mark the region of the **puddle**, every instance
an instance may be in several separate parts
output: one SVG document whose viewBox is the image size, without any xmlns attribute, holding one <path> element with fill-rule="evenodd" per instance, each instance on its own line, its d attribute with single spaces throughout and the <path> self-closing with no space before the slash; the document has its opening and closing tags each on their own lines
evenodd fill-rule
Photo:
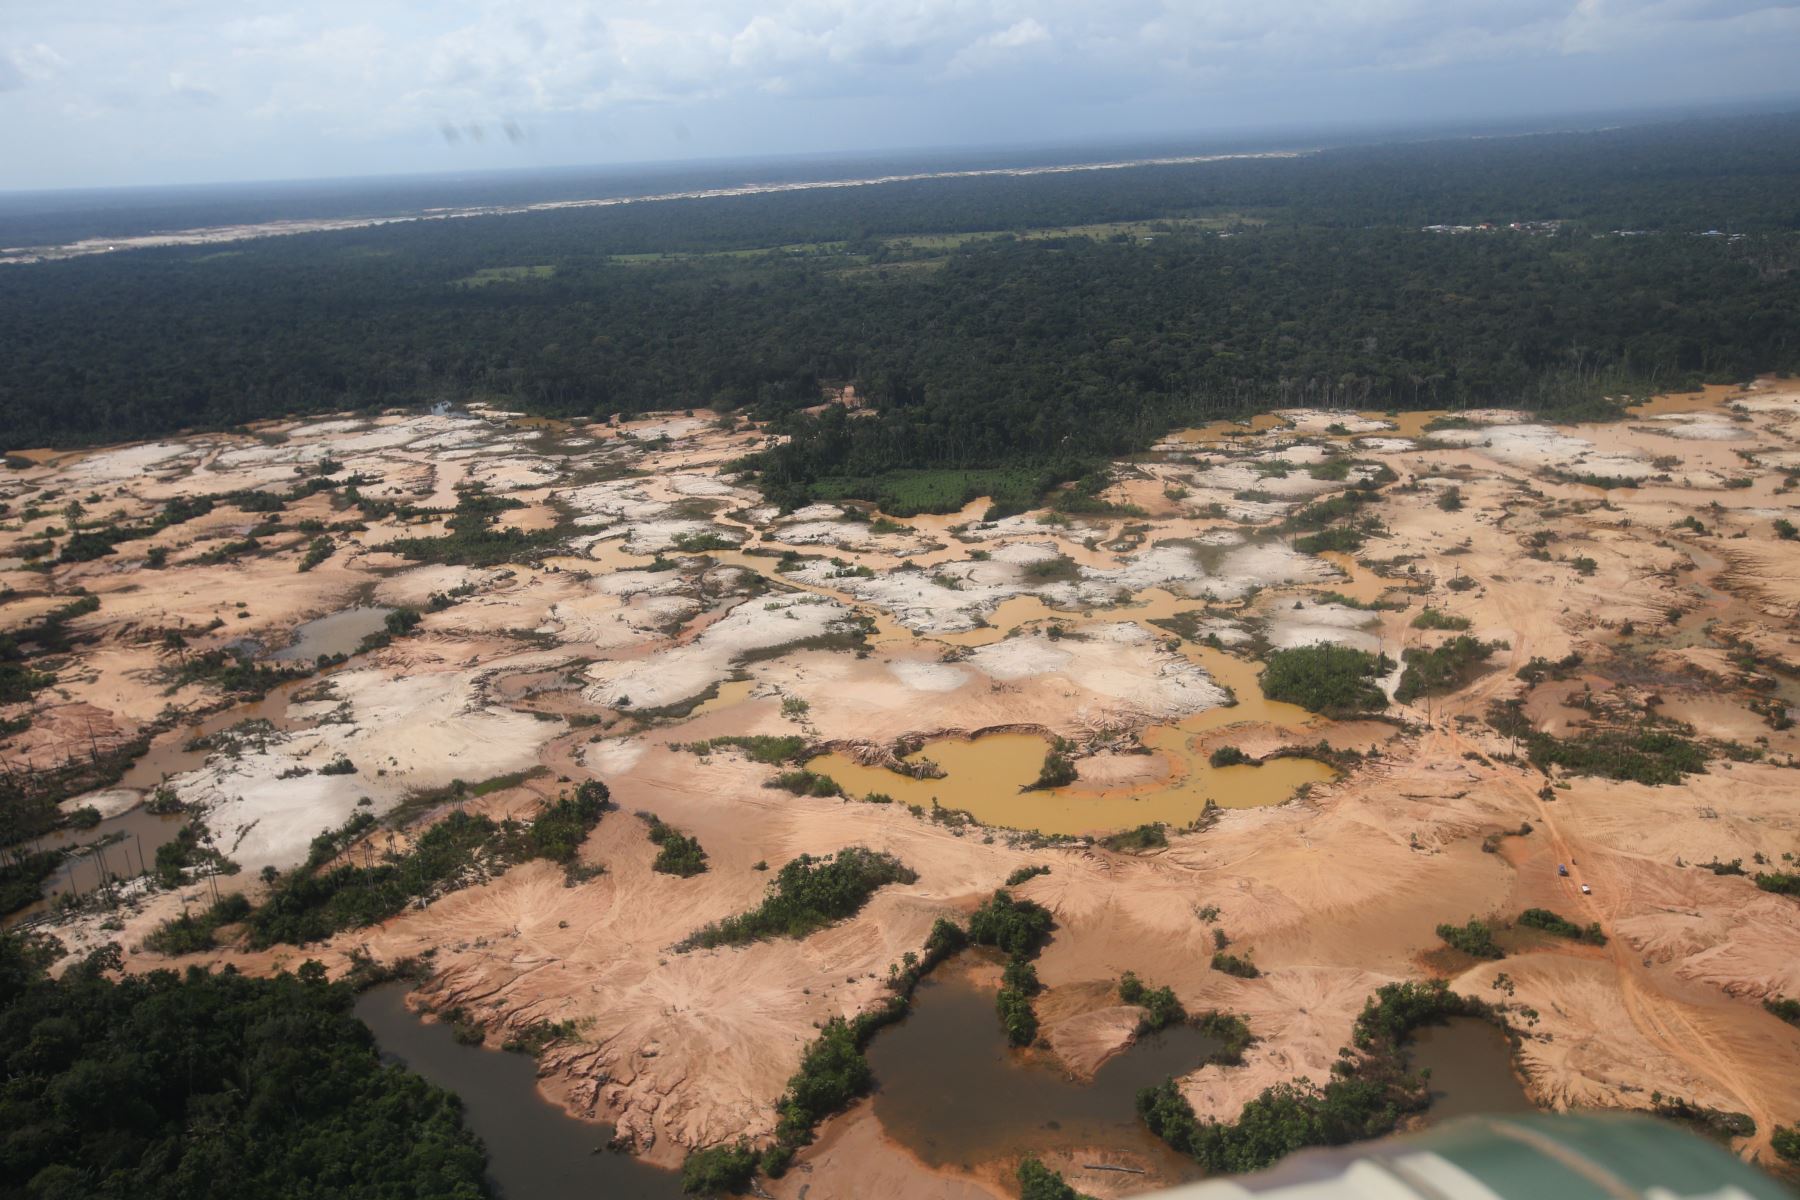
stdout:
<svg viewBox="0 0 1800 1200">
<path fill-rule="evenodd" d="M 1174 431 L 1167 435 L 1164 441 L 1204 445 L 1209 445 L 1252 434 L 1259 434 L 1268 430 L 1286 427 L 1288 423 L 1285 419 L 1273 413 L 1257 413 L 1246 421 L 1225 420 L 1212 422 L 1198 427 Z"/>
<path fill-rule="evenodd" d="M 462 1098 L 464 1124 L 482 1139 L 488 1152 L 488 1173 L 497 1195 L 522 1200 L 664 1200 L 681 1196 L 679 1175 L 602 1148 L 612 1135 L 612 1126 L 573 1119 L 537 1095 L 535 1062 L 531 1057 L 457 1044 L 447 1022 L 424 1023 L 404 1006 L 405 986 L 392 984 L 371 989 L 358 998 L 354 1012 L 371 1028 L 383 1057 L 396 1062 Z"/>
<path fill-rule="evenodd" d="M 375 606 L 354 606 L 302 624 L 295 629 L 293 643 L 267 656 L 272 660 L 280 662 L 312 662 L 321 655 L 330 656 L 355 653 L 364 638 L 385 628 L 385 619 L 394 609 Z"/>
<path fill-rule="evenodd" d="M 1512 1069 L 1513 1049 L 1506 1035 L 1495 1026 L 1478 1018 L 1461 1017 L 1417 1031 L 1408 1042 L 1406 1058 L 1413 1071 L 1430 1070 L 1430 1107 L 1425 1117 L 1432 1124 L 1466 1115 L 1537 1112 Z"/>
<path fill-rule="evenodd" d="M 1745 388 L 1740 384 L 1706 385 L 1694 392 L 1660 394 L 1628 407 L 1632 417 L 1645 417 L 1679 413 L 1715 410 L 1722 406 L 1727 399 L 1744 396 Z"/>
<path fill-rule="evenodd" d="M 63 829 L 39 839 L 36 844 L 46 849 L 70 848 L 107 840 L 112 843 L 99 852 L 69 859 L 45 883 L 43 894 L 47 901 L 72 890 L 85 894 L 100 885 L 106 877 L 133 877 L 154 861 L 158 847 L 174 839 L 187 819 L 185 814 L 158 816 L 150 813 L 140 804 L 87 830 Z M 279 731 L 294 731 L 312 724 L 289 716 L 290 698 L 295 691 L 319 686 L 320 676 L 283 683 L 259 701 L 235 706 L 160 736 L 109 790 L 128 789 L 146 796 L 165 780 L 203 767 L 211 751 L 189 747 L 191 743 L 248 720 L 266 720 Z M 44 911 L 46 904 L 40 902 L 9 916 L 9 924 Z"/>
<path fill-rule="evenodd" d="M 174 839 L 185 819 L 181 816 L 157 816 L 149 813 L 140 805 L 85 830 L 64 828 L 34 841 L 34 847 L 48 850 L 69 849 L 101 842 L 108 843 L 78 857 L 68 857 L 54 874 L 46 879 L 42 891 L 43 899 L 7 916 L 8 925 L 38 915 L 48 910 L 48 902 L 72 889 L 86 895 L 108 879 L 129 879 L 141 874 L 154 859 L 159 846 Z"/>
<path fill-rule="evenodd" d="M 1335 566 L 1345 574 L 1347 580 L 1334 584 L 1327 584 L 1317 590 L 1334 591 L 1365 604 L 1373 604 L 1381 600 L 1386 593 L 1398 586 L 1397 582 L 1377 575 L 1358 564 L 1352 555 L 1338 551 L 1326 551 L 1318 555 Z"/>
<path fill-rule="evenodd" d="M 731 707 L 747 700 L 758 685 L 755 680 L 733 680 L 719 684 L 715 696 L 696 705 L 690 714 L 690 718 L 699 717 Z"/>
<path fill-rule="evenodd" d="M 1140 740 L 1154 754 L 1161 755 L 1166 769 L 1159 783 L 1100 790 L 1077 785 L 1050 791 L 1019 791 L 1036 779 L 1050 745 L 1047 737 L 1026 733 L 997 733 L 971 740 L 952 738 L 934 740 L 904 761 L 932 760 L 946 772 L 943 778 L 916 779 L 833 752 L 810 760 L 807 768 L 830 776 L 855 798 L 871 792 L 885 793 L 901 803 L 968 810 L 984 823 L 1058 834 L 1079 834 L 1119 829 L 1159 821 L 1180 827 L 1199 817 L 1209 799 L 1224 808 L 1258 807 L 1283 803 L 1303 784 L 1330 782 L 1337 773 L 1326 764 L 1306 758 L 1277 758 L 1260 766 L 1244 765 L 1215 768 L 1193 746 L 1199 735 L 1241 723 L 1265 723 L 1289 729 L 1308 728 L 1317 718 L 1299 706 L 1265 699 L 1257 683 L 1259 666 L 1206 647 L 1184 646 L 1183 653 L 1235 693 L 1240 703 L 1204 711 L 1179 722 L 1146 728 Z"/>
<path fill-rule="evenodd" d="M 978 985 L 952 962 L 918 987 L 911 1015 L 875 1036 L 867 1052 L 876 1083 L 873 1109 L 886 1134 L 932 1165 L 967 1169 L 1024 1153 L 1066 1149 L 1130 1155 L 1170 1182 L 1198 1177 L 1198 1166 L 1153 1136 L 1135 1114 L 1137 1091 L 1196 1069 L 1217 1044 L 1186 1025 L 1149 1036 L 1106 1063 L 1091 1083 L 1074 1082 L 1036 1053 L 1009 1048 L 995 1014 L 995 991 Z"/>
</svg>

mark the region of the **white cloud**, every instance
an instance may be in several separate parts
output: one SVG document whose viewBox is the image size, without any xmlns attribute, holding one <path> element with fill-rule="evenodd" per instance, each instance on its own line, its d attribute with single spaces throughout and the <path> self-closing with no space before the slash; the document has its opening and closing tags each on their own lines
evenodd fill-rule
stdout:
<svg viewBox="0 0 1800 1200">
<path fill-rule="evenodd" d="M 605 0 L 85 0 L 7 0 L 10 43 L 0 43 L 0 119 L 29 119 L 47 153 L 70 159 L 85 139 L 168 145 L 155 128 L 180 116 L 185 144 L 226 162 L 279 130 L 285 155 L 306 146 L 323 155 L 403 139 L 444 152 L 443 126 L 578 126 L 598 138 L 618 129 L 691 130 L 701 150 L 803 148 L 805 135 L 851 138 L 869 124 L 895 138 L 1014 136 L 1047 106 L 1092 113 L 1091 124 L 1159 117 L 1168 129 L 1182 112 L 1238 105 L 1233 111 L 1288 113 L 1315 95 L 1319 119 L 1354 116 L 1357 80 L 1411 76 L 1454 82 L 1456 72 L 1499 65 L 1540 72 L 1572 58 L 1616 64 L 1610 78 L 1634 78 L 1644 101 L 1653 100 L 1660 70 L 1710 78 L 1716 95 L 1755 79 L 1775 90 L 1776 46 L 1800 44 L 1800 4 L 1739 0 L 1119 0 Z M 1563 92 L 1617 104 L 1618 90 L 1569 66 Z M 525 136 L 490 139 L 483 154 L 541 142 Z M 1520 111 L 1546 100 L 1522 83 L 1512 101 Z M 783 105 L 779 121 L 761 106 Z"/>
</svg>

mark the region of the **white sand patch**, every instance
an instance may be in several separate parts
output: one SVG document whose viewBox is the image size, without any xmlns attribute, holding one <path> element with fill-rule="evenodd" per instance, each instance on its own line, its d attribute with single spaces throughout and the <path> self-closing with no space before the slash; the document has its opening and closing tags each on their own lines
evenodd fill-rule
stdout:
<svg viewBox="0 0 1800 1200">
<path fill-rule="evenodd" d="M 1271 645 L 1280 648 L 1291 648 L 1325 642 L 1373 652 L 1380 650 L 1380 637 L 1369 628 L 1378 622 L 1377 614 L 1336 604 L 1321 604 L 1304 601 L 1290 601 L 1284 598 L 1268 606 L 1265 634 Z"/>
<path fill-rule="evenodd" d="M 838 520 L 816 520 L 783 525 L 765 534 L 765 539 L 792 545 L 828 545 L 847 547 L 864 545 L 871 540 L 867 526 Z"/>
<path fill-rule="evenodd" d="M 557 603 L 551 607 L 540 629 L 557 634 L 562 641 L 595 646 L 602 649 L 618 649 L 643 644 L 656 638 L 659 613 L 665 621 L 691 612 L 698 605 L 679 597 L 653 598 L 652 604 L 671 603 L 679 607 L 677 612 L 653 608 L 625 609 L 616 596 L 595 592 L 589 595 Z"/>
<path fill-rule="evenodd" d="M 785 523 L 807 523 L 842 520 L 844 516 L 843 510 L 838 506 L 826 503 L 819 503 L 799 508 L 789 515 Z"/>
<path fill-rule="evenodd" d="M 1593 443 L 1540 423 L 1468 429 L 1442 430 L 1429 435 L 1431 442 L 1484 450 L 1495 460 L 1532 470 L 1553 469 L 1612 478 L 1645 478 L 1655 471 L 1648 461 L 1631 454 L 1601 452 Z"/>
<path fill-rule="evenodd" d="M 542 459 L 518 456 L 501 459 L 490 459 L 477 462 L 470 467 L 469 479 L 482 484 L 494 491 L 503 491 L 541 486 L 555 481 L 561 474 L 557 467 Z"/>
<path fill-rule="evenodd" d="M 594 682 L 584 693 L 589 702 L 610 707 L 661 708 L 693 697 L 730 675 L 733 664 L 746 654 L 813 638 L 836 630 L 851 614 L 841 603 L 808 595 L 747 600 L 689 642 L 673 647 L 652 660 L 611 661 L 594 664 L 587 673 Z"/>
<path fill-rule="evenodd" d="M 884 609 L 904 626 L 922 632 L 962 631 L 977 628 L 1002 601 L 1029 590 L 1019 581 L 1017 567 L 997 562 L 944 564 L 931 574 L 920 570 L 892 571 L 869 578 L 838 577 L 830 563 L 809 562 L 788 575 L 796 581 L 844 590 L 861 601 Z M 940 576 L 959 585 L 951 588 L 935 581 Z"/>
<path fill-rule="evenodd" d="M 697 435 L 706 429 L 708 422 L 697 417 L 671 419 L 632 426 L 628 432 L 639 441 L 649 441 L 664 437 L 675 440 Z"/>
<path fill-rule="evenodd" d="M 1233 493 L 1244 491 L 1262 492 L 1281 499 L 1300 499 L 1343 488 L 1344 483 L 1313 479 L 1302 466 L 1297 466 L 1285 475 L 1264 475 L 1242 461 L 1217 465 L 1195 477 L 1198 487 Z M 1270 457 L 1291 460 L 1289 455 L 1283 454 Z"/>
<path fill-rule="evenodd" d="M 1354 444 L 1358 450 L 1370 453 L 1399 453 L 1411 450 L 1414 445 L 1412 439 L 1392 437 L 1364 437 L 1356 439 Z"/>
<path fill-rule="evenodd" d="M 1034 636 L 1017 636 L 978 648 L 967 659 L 991 678 L 1006 682 L 1062 671 L 1072 659 L 1071 653 L 1047 639 Z"/>
<path fill-rule="evenodd" d="M 625 548 L 633 554 L 650 554 L 676 548 L 678 538 L 682 539 L 710 535 L 717 536 L 736 545 L 742 541 L 744 534 L 737 529 L 715 525 L 705 520 L 670 519 L 633 523 L 627 526 Z"/>
<path fill-rule="evenodd" d="M 628 773 L 643 756 L 647 748 L 644 742 L 635 738 L 625 739 L 609 739 L 584 746 L 578 756 L 582 764 L 603 777 Z"/>
<path fill-rule="evenodd" d="M 952 664 L 901 659 L 888 663 L 888 670 L 907 687 L 913 690 L 936 693 L 953 691 L 963 686 L 972 678 L 970 673 Z"/>
<path fill-rule="evenodd" d="M 498 573 L 459 565 L 424 565 L 398 573 L 378 582 L 375 591 L 376 599 L 386 604 L 420 607 L 426 606 L 432 593 L 447 593 L 465 586 L 482 586 L 491 581 Z"/>
<path fill-rule="evenodd" d="M 690 473 L 681 473 L 665 477 L 664 481 L 671 490 L 683 496 L 710 498 L 715 497 L 733 497 L 742 494 L 751 495 L 755 493 L 744 493 L 715 476 Z"/>
<path fill-rule="evenodd" d="M 994 541 L 1025 537 L 1043 538 L 1050 529 L 1035 516 L 1018 515 L 991 522 L 976 522 L 958 534 L 963 541 Z"/>
<path fill-rule="evenodd" d="M 354 724 L 332 724 L 290 734 L 263 753 L 247 753 L 236 759 L 220 756 L 179 781 L 182 797 L 208 809 L 207 821 L 229 856 L 253 874 L 267 864 L 285 868 L 304 858 L 311 838 L 357 812 L 359 796 L 369 796 L 373 812 L 382 813 L 396 805 L 410 788 L 441 787 L 459 778 L 471 783 L 532 766 L 540 746 L 563 731 L 562 724 L 482 704 L 479 679 L 500 662 L 479 670 L 432 672 L 391 679 L 375 668 L 340 672 L 331 678 L 339 697 L 350 703 Z M 360 768 L 355 775 L 319 775 L 317 769 L 343 755 Z M 549 665 L 549 656 L 531 655 L 506 660 L 504 666 Z M 312 768 L 315 773 L 285 780 L 279 775 L 297 765 Z"/>
<path fill-rule="evenodd" d="M 991 552 L 991 560 L 1019 566 L 1027 566 L 1036 562 L 1051 560 L 1060 556 L 1060 552 L 1053 542 L 1016 542 L 1001 546 Z"/>
<path fill-rule="evenodd" d="M 60 474 L 65 487 L 91 487 L 135 481 L 144 474 L 174 468 L 199 459 L 198 447 L 190 443 L 166 442 L 152 442 L 96 452 L 66 467 Z"/>
<path fill-rule="evenodd" d="M 676 571 L 620 570 L 596 578 L 593 582 L 594 587 L 610 595 L 626 597 L 641 593 L 662 595 L 683 592 L 687 585 Z"/>
<path fill-rule="evenodd" d="M 1316 435 L 1321 435 L 1333 432 L 1368 433 L 1390 430 L 1395 427 L 1388 421 L 1365 417 L 1356 412 L 1347 410 L 1288 409 L 1279 411 L 1275 414 L 1285 419 L 1299 432 Z"/>
<path fill-rule="evenodd" d="M 1181 656 L 1162 649 L 1162 640 L 1133 622 L 1094 623 L 1084 627 L 1085 637 L 1056 639 L 1036 634 L 1015 636 L 974 650 L 965 662 L 1001 682 L 1011 682 L 1046 675 L 1062 676 L 1083 689 L 1113 703 L 1115 708 L 1158 719 L 1187 715 L 1225 704 L 1228 696 L 1203 669 Z"/>
<path fill-rule="evenodd" d="M 59 810 L 67 814 L 83 808 L 91 807 L 98 811 L 102 820 L 121 815 L 137 805 L 144 798 L 138 792 L 130 789 L 118 788 L 93 792 L 61 802 L 58 806 Z"/>
<path fill-rule="evenodd" d="M 1706 441 L 1725 441 L 1746 440 L 1754 434 L 1752 427 L 1732 421 L 1724 414 L 1716 412 L 1662 414 L 1651 419 L 1655 424 L 1645 427 L 1651 431 L 1682 439 Z"/>
</svg>

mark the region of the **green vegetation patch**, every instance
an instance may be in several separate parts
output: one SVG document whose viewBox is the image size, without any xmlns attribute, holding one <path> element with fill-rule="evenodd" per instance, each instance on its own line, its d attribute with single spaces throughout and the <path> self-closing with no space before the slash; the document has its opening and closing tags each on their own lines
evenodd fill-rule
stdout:
<svg viewBox="0 0 1800 1200">
<path fill-rule="evenodd" d="M 1391 668 L 1391 662 L 1384 657 L 1344 646 L 1323 643 L 1272 651 L 1259 681 L 1266 698 L 1292 703 L 1326 716 L 1344 716 L 1386 709 L 1388 699 L 1374 680 Z"/>
<path fill-rule="evenodd" d="M 1559 767 L 1570 774 L 1600 777 L 1655 786 L 1678 783 L 1685 775 L 1703 772 L 1708 755 L 1702 746 L 1668 729 L 1585 731 L 1566 739 L 1535 731 L 1527 733 L 1528 758 L 1542 769 Z"/>
<path fill-rule="evenodd" d="M 1454 637 L 1438 646 L 1430 648 L 1413 647 L 1405 650 L 1403 656 L 1406 666 L 1395 692 L 1395 699 L 1401 703 L 1409 703 L 1420 696 L 1447 693 L 1462 687 L 1482 671 L 1486 662 L 1502 644 L 1482 641 L 1464 634 Z"/>
<path fill-rule="evenodd" d="M 707 871 L 707 855 L 696 838 L 685 834 L 650 814 L 639 814 L 649 826 L 648 839 L 660 849 L 651 867 L 655 872 L 681 877 L 690 877 Z"/>
<path fill-rule="evenodd" d="M 1145 1012 L 1139 1023 L 1139 1033 L 1155 1032 L 1188 1019 L 1188 1014 L 1169 986 L 1152 987 L 1142 982 L 1135 973 L 1128 971 L 1120 979 L 1119 996 L 1123 1003 L 1144 1008 Z"/>
<path fill-rule="evenodd" d="M 1484 959 L 1501 959 L 1506 953 L 1493 941 L 1493 929 L 1488 923 L 1472 917 L 1466 924 L 1460 926 L 1447 923 L 1439 924 L 1436 929 L 1437 935 L 1453 948 L 1473 957 Z"/>
<path fill-rule="evenodd" d="M 1150 823 L 1107 836 L 1100 843 L 1107 849 L 1124 853 L 1138 853 L 1166 847 L 1168 843 L 1166 831 L 1160 823 Z"/>
<path fill-rule="evenodd" d="M 1539 908 L 1526 909 L 1520 916 L 1518 922 L 1521 926 L 1541 930 L 1558 936 L 1599 946 L 1607 945 L 1607 939 L 1598 922 L 1591 923 L 1584 928 L 1550 910 Z"/>
<path fill-rule="evenodd" d="M 481 268 L 469 275 L 453 281 L 454 286 L 469 288 L 485 287 L 495 284 L 525 282 L 552 277 L 556 272 L 555 264 L 521 265 Z"/>
<path fill-rule="evenodd" d="M 671 748 L 705 756 L 720 748 L 735 748 L 743 751 L 752 761 L 769 765 L 803 762 L 809 745 L 807 738 L 795 735 L 780 736 L 754 735 L 750 736 L 726 736 L 682 744 L 672 744 Z"/>
<path fill-rule="evenodd" d="M 1005 515 L 1022 512 L 1036 506 L 1058 479 L 1054 472 L 1029 468 L 996 468 L 965 470 L 897 470 L 869 476 L 824 476 L 811 486 L 811 498 L 827 501 L 853 499 L 874 502 L 884 513 L 899 517 L 956 512 L 981 497 L 991 497 L 995 508 Z"/>
<path fill-rule="evenodd" d="M 460 491 L 457 507 L 447 522 L 448 532 L 443 536 L 399 538 L 385 544 L 383 548 L 415 561 L 451 565 L 491 566 L 534 556 L 556 544 L 560 535 L 554 530 L 524 530 L 497 527 L 499 512 L 522 506 L 516 499 L 493 496 L 481 487 L 466 487 Z"/>
<path fill-rule="evenodd" d="M 827 856 L 802 855 L 786 864 L 769 885 L 765 900 L 757 908 L 705 926 L 680 942 L 679 950 L 738 944 L 775 936 L 798 938 L 859 911 L 876 890 L 891 883 L 914 883 L 918 876 L 893 855 L 854 845 Z"/>
<path fill-rule="evenodd" d="M 44 881 L 51 877 L 62 865 L 63 855 L 55 851 L 32 851 L 16 848 L 7 852 L 5 864 L 0 866 L 0 915 L 9 914 L 32 904 L 41 898 Z"/>
<path fill-rule="evenodd" d="M 375 823 L 367 813 L 359 814 L 338 831 L 328 831 L 315 840 L 306 864 L 276 881 L 265 901 L 249 916 L 249 944 L 258 949 L 281 943 L 301 944 L 321 940 L 342 929 L 365 927 L 394 916 L 415 900 L 427 900 L 504 872 L 511 864 L 540 858 L 572 867 L 583 840 L 600 819 L 608 802 L 607 789 L 597 781 L 586 781 L 575 792 L 543 805 L 529 825 L 510 819 L 501 822 L 457 810 L 419 834 L 404 853 L 387 852 L 374 865 L 345 864 L 322 870 Z"/>
<path fill-rule="evenodd" d="M 1426 606 L 1411 622 L 1411 628 L 1426 630 L 1467 631 L 1472 623 L 1468 618 L 1446 613 L 1434 607 Z"/>
</svg>

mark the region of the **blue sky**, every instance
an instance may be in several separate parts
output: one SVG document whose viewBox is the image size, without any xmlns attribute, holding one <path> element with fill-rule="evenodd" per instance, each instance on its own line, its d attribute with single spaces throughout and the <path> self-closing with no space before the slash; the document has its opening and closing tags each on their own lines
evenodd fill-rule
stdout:
<svg viewBox="0 0 1800 1200">
<path fill-rule="evenodd" d="M 0 189 L 307 177 L 975 144 L 1082 141 L 1324 123 L 1412 123 L 1793 97 L 1800 4 L 1738 0 L 1083 0 L 306 0 L 0 0 Z"/>
</svg>

